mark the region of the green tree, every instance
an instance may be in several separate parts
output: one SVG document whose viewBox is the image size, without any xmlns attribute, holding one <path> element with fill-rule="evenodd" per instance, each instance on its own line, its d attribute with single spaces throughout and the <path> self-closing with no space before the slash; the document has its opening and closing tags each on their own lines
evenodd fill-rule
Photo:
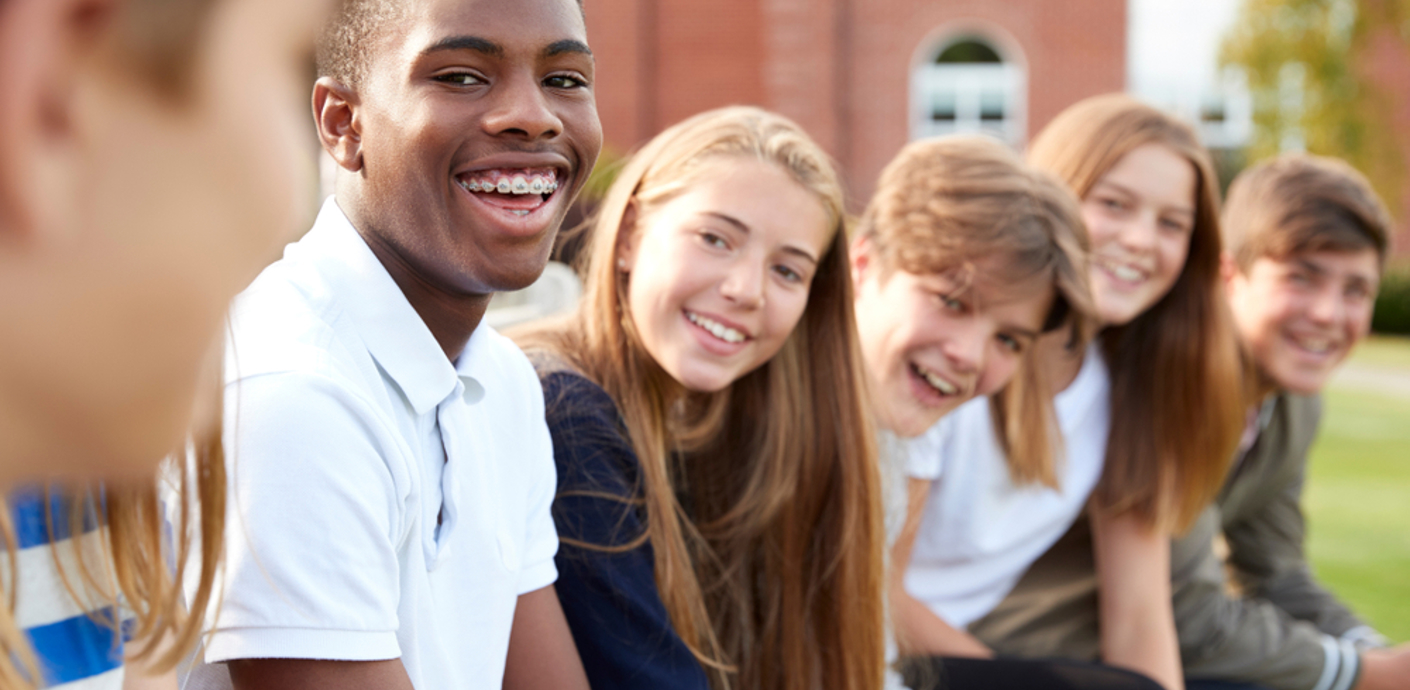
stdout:
<svg viewBox="0 0 1410 690">
<path fill-rule="evenodd" d="M 1254 110 L 1254 135 L 1246 154 L 1250 163 L 1291 148 L 1344 158 L 1366 174 L 1399 218 L 1406 171 L 1406 132 L 1396 132 L 1385 85 L 1371 82 L 1363 72 L 1364 53 L 1372 34 L 1390 32 L 1402 45 L 1410 46 L 1410 0 L 1245 0 L 1238 20 L 1225 37 L 1221 52 L 1221 64 L 1241 67 L 1247 74 Z"/>
</svg>

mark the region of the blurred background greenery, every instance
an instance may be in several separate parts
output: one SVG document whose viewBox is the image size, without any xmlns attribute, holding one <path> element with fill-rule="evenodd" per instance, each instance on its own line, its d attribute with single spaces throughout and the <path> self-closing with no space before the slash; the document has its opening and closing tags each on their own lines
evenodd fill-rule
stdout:
<svg viewBox="0 0 1410 690">
<path fill-rule="evenodd" d="M 1325 409 L 1320 436 L 1313 448 L 1305 504 L 1309 526 L 1308 554 L 1317 574 L 1360 615 L 1395 642 L 1410 641 L 1410 337 L 1376 336 L 1363 343 L 1338 373 L 1325 396 Z"/>
</svg>

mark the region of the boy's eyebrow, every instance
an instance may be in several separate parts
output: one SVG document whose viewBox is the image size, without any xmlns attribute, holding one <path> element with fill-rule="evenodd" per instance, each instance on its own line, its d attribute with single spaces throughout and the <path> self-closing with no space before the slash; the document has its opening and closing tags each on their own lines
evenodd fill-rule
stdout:
<svg viewBox="0 0 1410 690">
<path fill-rule="evenodd" d="M 546 58 L 553 57 L 567 53 L 579 53 L 590 57 L 594 56 L 592 52 L 586 44 L 580 41 L 571 39 L 564 39 L 552 43 L 542 50 L 542 57 Z"/>
<path fill-rule="evenodd" d="M 463 35 L 443 38 L 423 50 L 421 54 L 424 56 L 438 52 L 453 50 L 468 50 L 485 54 L 494 57 L 503 57 L 505 52 L 502 46 L 490 40 L 470 35 Z"/>
<path fill-rule="evenodd" d="M 1298 258 L 1293 262 L 1305 270 L 1318 276 L 1326 274 L 1328 272 L 1322 266 L 1315 262 L 1304 258 Z"/>
<path fill-rule="evenodd" d="M 469 35 L 463 35 L 443 38 L 422 51 L 422 55 L 451 50 L 468 50 L 499 58 L 505 55 L 504 48 L 491 40 Z M 592 57 L 593 53 L 587 45 L 580 41 L 571 38 L 552 42 L 541 51 L 541 56 L 547 58 L 569 53 L 578 53 Z"/>
</svg>

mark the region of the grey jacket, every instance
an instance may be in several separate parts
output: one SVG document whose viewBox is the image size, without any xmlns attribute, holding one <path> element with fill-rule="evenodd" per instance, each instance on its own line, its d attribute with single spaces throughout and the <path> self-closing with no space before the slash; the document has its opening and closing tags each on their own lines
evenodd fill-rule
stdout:
<svg viewBox="0 0 1410 690">
<path fill-rule="evenodd" d="M 1279 394 L 1272 401 L 1271 412 L 1255 443 L 1233 469 L 1216 502 L 1207 508 L 1187 534 L 1171 543 L 1173 606 L 1186 677 L 1249 682 L 1281 690 L 1345 690 L 1353 686 L 1359 672 L 1359 658 L 1354 643 L 1379 637 L 1314 579 L 1303 552 L 1305 524 L 1300 504 L 1308 451 L 1321 418 L 1320 398 Z M 1009 596 L 987 616 L 970 625 L 970 631 L 1002 654 L 1030 657 L 1055 656 L 1097 660 L 1101 649 L 1090 526 L 1084 517 L 1030 568 Z M 1227 568 L 1215 551 L 1215 539 L 1221 531 L 1228 546 Z"/>
</svg>

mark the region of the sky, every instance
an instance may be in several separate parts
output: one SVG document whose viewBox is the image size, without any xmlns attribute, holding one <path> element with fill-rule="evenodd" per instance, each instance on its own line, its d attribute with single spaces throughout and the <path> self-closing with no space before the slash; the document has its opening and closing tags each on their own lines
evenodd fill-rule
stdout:
<svg viewBox="0 0 1410 690">
<path fill-rule="evenodd" d="M 1128 90 L 1153 101 L 1171 104 L 1186 102 L 1217 83 L 1217 56 L 1223 33 L 1233 22 L 1242 3 L 1238 0 L 1128 0 Z"/>
</svg>

